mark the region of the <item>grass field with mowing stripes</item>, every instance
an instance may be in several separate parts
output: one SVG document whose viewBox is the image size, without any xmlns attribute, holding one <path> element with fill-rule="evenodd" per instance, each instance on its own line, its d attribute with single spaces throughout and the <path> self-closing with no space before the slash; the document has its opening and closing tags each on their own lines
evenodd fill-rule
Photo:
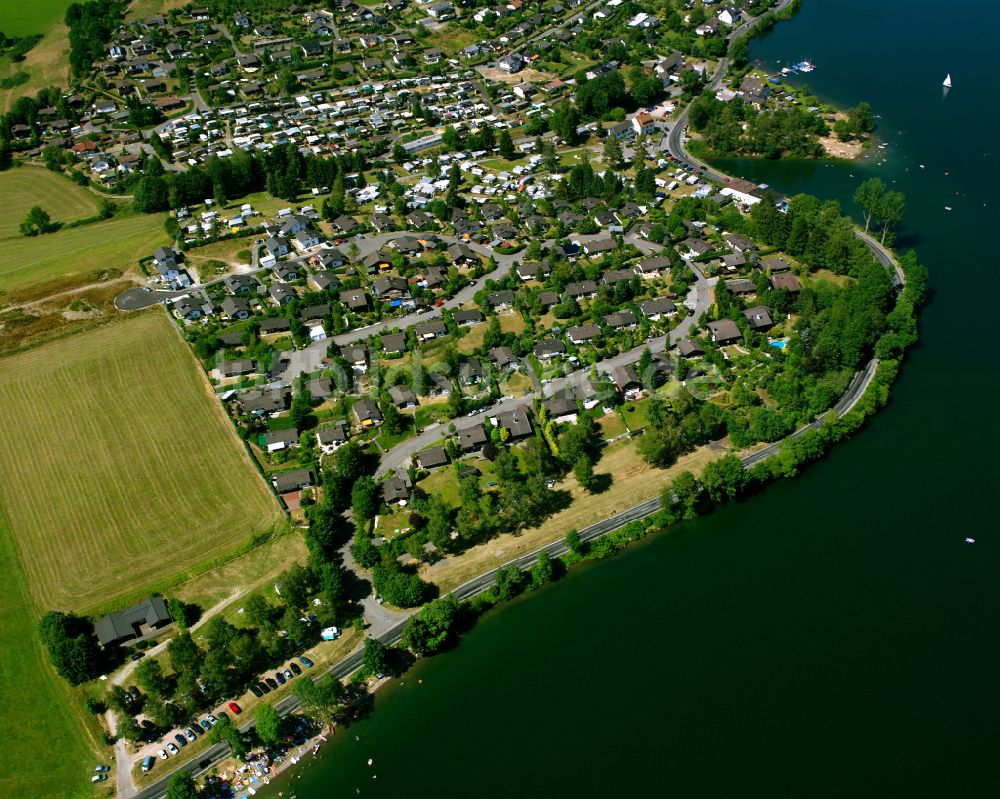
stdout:
<svg viewBox="0 0 1000 799">
<path fill-rule="evenodd" d="M 189 350 L 164 313 L 157 311 L 48 344 L 0 361 L 0 404 L 6 445 L 0 449 L 0 507 L 9 523 L 37 607 L 82 610 L 143 596 L 147 591 L 230 551 L 283 520 L 277 502 L 253 466 Z"/>
</svg>

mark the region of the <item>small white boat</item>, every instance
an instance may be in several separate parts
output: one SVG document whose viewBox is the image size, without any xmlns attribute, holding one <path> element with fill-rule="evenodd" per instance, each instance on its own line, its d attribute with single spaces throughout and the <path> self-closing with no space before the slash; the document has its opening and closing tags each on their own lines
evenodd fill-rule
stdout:
<svg viewBox="0 0 1000 799">
<path fill-rule="evenodd" d="M 970 544 L 975 543 L 975 539 L 971 537 L 965 537 L 964 541 Z"/>
<path fill-rule="evenodd" d="M 952 88 L 952 82 L 951 77 L 949 72 L 945 78 L 942 85 L 946 88 Z"/>
<path fill-rule="evenodd" d="M 951 211 L 953 210 L 951 206 L 946 206 L 944 207 L 946 211 Z"/>
</svg>

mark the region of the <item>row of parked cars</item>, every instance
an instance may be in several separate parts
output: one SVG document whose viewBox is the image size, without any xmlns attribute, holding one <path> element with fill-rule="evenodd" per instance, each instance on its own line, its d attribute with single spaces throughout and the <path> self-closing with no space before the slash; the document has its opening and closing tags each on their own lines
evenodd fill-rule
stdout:
<svg viewBox="0 0 1000 799">
<path fill-rule="evenodd" d="M 250 687 L 250 691 L 256 697 L 260 698 L 290 681 L 296 677 L 302 674 L 302 669 L 296 661 L 291 661 L 285 669 L 276 671 L 272 677 L 265 677 Z M 314 664 L 308 657 L 302 656 L 298 659 L 305 667 L 312 667 Z"/>
<path fill-rule="evenodd" d="M 158 749 L 157 756 L 166 761 L 170 755 L 178 755 L 180 750 L 204 735 L 223 718 L 229 718 L 229 713 L 218 710 L 216 714 L 209 714 L 195 724 L 175 734 L 173 741 L 167 743 L 165 748 Z M 303 673 L 298 663 L 292 661 L 284 670 L 276 672 L 273 678 L 267 677 L 249 688 L 256 697 L 261 697 Z M 238 715 L 243 711 L 236 702 L 228 702 L 227 706 L 232 715 Z M 142 763 L 142 770 L 148 772 L 156 761 L 150 756 L 145 758 Z M 315 664 L 308 657 L 302 656 L 298 660 L 306 667 L 311 667 Z"/>
<path fill-rule="evenodd" d="M 168 755 L 179 755 L 180 749 L 187 746 L 189 742 L 194 742 L 199 737 L 205 734 L 222 719 L 230 717 L 225 711 L 218 711 L 217 715 L 209 714 L 196 724 L 182 730 L 174 735 L 174 742 L 168 742 L 165 749 L 158 750 L 157 754 L 160 759 L 166 760 Z M 242 710 L 236 702 L 228 702 L 228 708 L 235 715 L 241 714 Z M 146 757 L 143 762 L 143 771 L 148 771 L 154 761 L 152 757 Z"/>
</svg>

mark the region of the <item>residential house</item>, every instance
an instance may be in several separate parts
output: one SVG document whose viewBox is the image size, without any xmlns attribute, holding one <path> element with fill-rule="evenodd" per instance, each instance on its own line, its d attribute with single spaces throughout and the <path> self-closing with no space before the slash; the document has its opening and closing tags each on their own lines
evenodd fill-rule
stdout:
<svg viewBox="0 0 1000 799">
<path fill-rule="evenodd" d="M 421 451 L 415 454 L 414 459 L 417 466 L 422 469 L 431 469 L 447 465 L 449 461 L 446 449 L 443 446 L 437 445 Z"/>
<path fill-rule="evenodd" d="M 452 317 L 456 324 L 460 326 L 468 326 L 483 322 L 485 318 L 482 312 L 477 309 L 471 309 L 469 310 L 459 310 L 453 312 Z"/>
<path fill-rule="evenodd" d="M 794 275 L 789 272 L 783 272 L 785 273 L 771 274 L 768 279 L 772 289 L 777 290 L 784 290 L 796 295 L 802 288 L 802 284 Z"/>
<path fill-rule="evenodd" d="M 555 357 L 565 355 L 567 350 L 564 342 L 554 339 L 550 339 L 536 343 L 533 348 L 533 352 L 536 358 L 540 361 L 545 361 L 550 360 Z"/>
<path fill-rule="evenodd" d="M 486 357 L 492 363 L 499 369 L 504 370 L 518 367 L 519 361 L 510 348 L 506 346 L 500 346 L 492 348 L 488 351 Z"/>
<path fill-rule="evenodd" d="M 279 306 L 286 305 L 292 302 L 297 296 L 292 286 L 279 282 L 275 282 L 270 288 L 268 292 L 274 303 Z"/>
<path fill-rule="evenodd" d="M 741 339 L 742 335 L 736 323 L 728 319 L 724 319 L 708 323 L 708 328 L 714 342 L 720 345 L 727 345 L 736 343 Z"/>
<path fill-rule="evenodd" d="M 498 414 L 489 418 L 492 424 L 506 429 L 509 435 L 508 441 L 516 441 L 532 435 L 532 427 L 527 409 L 524 405 L 511 411 Z"/>
<path fill-rule="evenodd" d="M 354 403 L 352 410 L 358 424 L 362 428 L 369 428 L 381 424 L 382 418 L 380 410 L 377 404 L 374 400 L 367 398 L 363 398 Z"/>
<path fill-rule="evenodd" d="M 601 333 L 600 329 L 597 325 L 587 324 L 588 325 L 575 326 L 571 327 L 566 330 L 566 334 L 570 341 L 575 345 L 585 344 L 600 337 Z"/>
<path fill-rule="evenodd" d="M 744 309 L 743 314 L 750 326 L 752 330 L 762 332 L 770 329 L 774 323 L 771 317 L 768 309 L 764 306 L 756 306 L 745 310 Z"/>
<path fill-rule="evenodd" d="M 489 440 L 481 424 L 477 424 L 470 427 L 458 431 L 459 446 L 464 453 L 479 452 L 488 440 Z"/>
<path fill-rule="evenodd" d="M 591 280 L 586 280 L 574 283 L 570 283 L 565 286 L 565 294 L 576 301 L 583 298 L 591 299 L 596 296 L 598 287 L 596 282 Z"/>
<path fill-rule="evenodd" d="M 269 431 L 264 434 L 265 445 L 268 452 L 276 452 L 299 445 L 299 440 L 297 431 L 293 428 L 288 429 Z"/>
<path fill-rule="evenodd" d="M 486 296 L 486 303 L 493 311 L 509 308 L 513 305 L 514 297 L 512 290 L 499 290 L 501 291 L 489 292 Z"/>
<path fill-rule="evenodd" d="M 600 255 L 613 252 L 617 247 L 616 241 L 610 239 L 600 239 L 583 243 L 583 250 L 588 256 Z"/>
<path fill-rule="evenodd" d="M 229 319 L 234 320 L 244 320 L 248 318 L 250 314 L 250 309 L 248 304 L 244 298 L 231 296 L 225 298 L 221 304 L 221 308 L 224 316 Z"/>
<path fill-rule="evenodd" d="M 697 340 L 690 338 L 684 338 L 677 342 L 677 351 L 680 356 L 686 358 L 692 358 L 699 357 L 704 355 L 704 350 L 701 344 Z"/>
<path fill-rule="evenodd" d="M 417 406 L 417 401 L 415 393 L 409 386 L 400 384 L 389 388 L 387 392 L 393 404 L 398 408 L 410 408 Z"/>
<path fill-rule="evenodd" d="M 323 454 L 329 454 L 333 452 L 349 440 L 348 432 L 346 424 L 340 423 L 332 427 L 322 428 L 317 431 L 317 441 Z"/>
<path fill-rule="evenodd" d="M 339 296 L 340 302 L 344 304 L 350 311 L 359 312 L 363 312 L 369 309 L 368 297 L 362 289 L 352 289 L 350 290 L 342 291 Z"/>
<path fill-rule="evenodd" d="M 654 299 L 638 303 L 639 310 L 645 317 L 651 320 L 656 321 L 663 317 L 669 317 L 674 315 L 677 309 L 673 300 L 664 297 Z"/>
<path fill-rule="evenodd" d="M 384 334 L 381 337 L 382 352 L 386 355 L 395 357 L 400 355 L 406 351 L 406 336 L 404 332 Z"/>
<path fill-rule="evenodd" d="M 271 478 L 276 491 L 280 494 L 285 494 L 299 491 L 313 485 L 312 473 L 307 469 L 298 469 L 280 473 Z"/>
<path fill-rule="evenodd" d="M 419 324 L 414 327 L 414 332 L 418 341 L 428 341 L 447 335 L 447 327 L 441 320 L 433 320 Z"/>
</svg>

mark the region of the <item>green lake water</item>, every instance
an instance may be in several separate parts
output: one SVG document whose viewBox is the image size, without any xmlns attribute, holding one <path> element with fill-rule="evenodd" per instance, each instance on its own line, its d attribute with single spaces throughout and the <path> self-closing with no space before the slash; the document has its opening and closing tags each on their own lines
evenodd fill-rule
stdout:
<svg viewBox="0 0 1000 799">
<path fill-rule="evenodd" d="M 932 296 L 923 316 L 921 344 L 911 353 L 887 407 L 860 434 L 799 477 L 574 574 L 570 578 L 488 616 L 453 652 L 423 662 L 377 697 L 374 716 L 341 732 L 325 751 L 267 793 L 310 799 L 345 797 L 725 796 L 730 797 L 1000 797 L 998 591 L 1000 528 L 996 520 L 998 431 L 994 406 L 1000 389 L 996 293 L 1000 155 L 993 55 L 1000 26 L 1000 4 L 979 0 L 948 8 L 925 0 L 806 0 L 801 13 L 752 45 L 751 55 L 771 65 L 808 58 L 819 66 L 807 81 L 818 95 L 849 106 L 866 99 L 880 116 L 880 136 L 891 145 L 865 164 L 727 163 L 728 170 L 790 193 L 806 191 L 847 204 L 859 181 L 874 173 L 908 195 L 902 246 L 914 246 L 931 272 Z M 940 83 L 949 71 L 955 86 L 945 98 Z"/>
</svg>

